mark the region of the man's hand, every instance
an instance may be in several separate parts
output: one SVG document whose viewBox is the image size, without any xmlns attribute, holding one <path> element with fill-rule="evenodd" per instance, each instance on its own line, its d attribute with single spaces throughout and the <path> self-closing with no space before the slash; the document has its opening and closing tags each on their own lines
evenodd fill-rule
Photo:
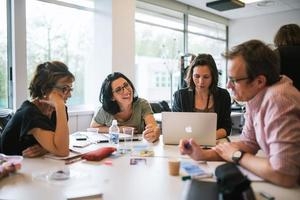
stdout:
<svg viewBox="0 0 300 200">
<path fill-rule="evenodd" d="M 226 143 L 221 143 L 217 145 L 213 148 L 218 154 L 221 157 L 225 160 L 229 162 L 233 162 L 232 157 L 232 156 L 234 152 L 239 150 L 238 146 L 233 143 L 225 142 Z"/>
</svg>

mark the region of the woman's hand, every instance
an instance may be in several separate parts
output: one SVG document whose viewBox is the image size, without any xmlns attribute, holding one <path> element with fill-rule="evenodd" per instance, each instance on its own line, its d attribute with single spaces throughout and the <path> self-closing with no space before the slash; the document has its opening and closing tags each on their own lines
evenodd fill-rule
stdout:
<svg viewBox="0 0 300 200">
<path fill-rule="evenodd" d="M 35 145 L 34 145 L 22 151 L 22 155 L 25 157 L 29 157 L 30 158 L 42 156 L 46 154 L 47 152 L 47 150 L 46 150 L 38 144 L 37 144 Z"/>
<path fill-rule="evenodd" d="M 54 108 L 56 105 L 57 104 L 65 104 L 65 101 L 63 95 L 59 90 L 53 89 L 55 90 L 53 90 L 47 95 L 45 95 L 43 99 L 39 99 L 39 102 L 42 103 L 47 104 Z"/>
<path fill-rule="evenodd" d="M 148 124 L 145 128 L 144 132 L 143 130 L 143 135 L 144 139 L 148 141 L 148 142 L 152 142 L 152 143 L 158 140 L 160 135 L 160 131 L 159 127 L 156 126 L 151 124 Z"/>
</svg>

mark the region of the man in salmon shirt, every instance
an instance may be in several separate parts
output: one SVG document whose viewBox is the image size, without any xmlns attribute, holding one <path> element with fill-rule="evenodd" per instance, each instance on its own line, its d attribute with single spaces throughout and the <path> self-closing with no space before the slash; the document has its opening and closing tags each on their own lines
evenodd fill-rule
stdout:
<svg viewBox="0 0 300 200">
<path fill-rule="evenodd" d="M 279 65 L 275 53 L 266 45 L 262 42 L 257 40 L 250 40 L 235 47 L 225 55 L 230 61 L 228 72 L 228 80 L 227 87 L 232 90 L 233 97 L 238 101 L 246 102 L 245 124 L 239 141 L 235 142 L 218 144 L 217 146 L 209 150 L 201 149 L 197 143 L 193 140 L 180 140 L 179 149 L 182 154 L 186 154 L 196 160 L 204 160 L 209 161 L 218 160 L 222 160 L 235 163 L 245 168 L 264 179 L 279 186 L 288 187 L 294 187 L 299 184 L 300 176 L 300 92 L 293 85 L 291 79 L 286 76 L 279 74 Z M 256 156 L 256 153 L 261 150 L 267 155 L 263 157 Z"/>
</svg>

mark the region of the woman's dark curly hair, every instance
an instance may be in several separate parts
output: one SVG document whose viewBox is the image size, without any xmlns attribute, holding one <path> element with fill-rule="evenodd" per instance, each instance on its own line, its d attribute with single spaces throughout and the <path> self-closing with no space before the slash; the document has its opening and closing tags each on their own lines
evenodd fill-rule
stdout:
<svg viewBox="0 0 300 200">
<path fill-rule="evenodd" d="M 111 86 L 113 81 L 114 81 L 119 78 L 123 78 L 128 82 L 131 87 L 133 91 L 133 102 L 135 102 L 138 98 L 138 94 L 137 96 L 136 90 L 132 83 L 126 76 L 119 72 L 115 72 L 113 73 L 108 75 L 102 84 L 99 97 L 99 100 L 102 104 L 103 109 L 107 112 L 113 115 L 119 112 L 120 112 L 120 108 L 116 101 L 114 101 L 112 100 L 113 96 L 112 88 Z"/>
<path fill-rule="evenodd" d="M 74 81 L 75 79 L 74 75 L 69 71 L 67 66 L 63 63 L 59 61 L 53 61 L 51 62 L 47 62 L 40 64 L 37 66 L 29 87 L 30 95 L 33 99 L 36 98 L 42 98 L 46 93 L 51 91 L 56 84 L 59 79 L 67 77 L 71 80 Z"/>
<path fill-rule="evenodd" d="M 216 64 L 213 58 L 210 54 L 198 54 L 193 60 L 191 63 L 189 68 L 187 74 L 185 81 L 186 81 L 189 88 L 193 89 L 195 88 L 195 84 L 193 80 L 193 69 L 198 66 L 208 66 L 209 69 L 211 73 L 212 78 L 212 82 L 209 88 L 211 94 L 215 93 L 216 89 L 217 91 L 218 81 L 218 72 Z"/>
</svg>

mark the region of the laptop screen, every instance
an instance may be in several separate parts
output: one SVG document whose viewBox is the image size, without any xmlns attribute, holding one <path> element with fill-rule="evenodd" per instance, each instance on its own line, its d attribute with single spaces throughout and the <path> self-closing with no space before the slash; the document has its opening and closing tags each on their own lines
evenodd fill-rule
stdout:
<svg viewBox="0 0 300 200">
<path fill-rule="evenodd" d="M 179 144 L 180 139 L 186 139 L 193 138 L 199 145 L 206 146 L 216 146 L 216 137 L 217 117 L 216 113 L 192 112 L 162 112 L 162 126 L 163 144 Z"/>
</svg>

